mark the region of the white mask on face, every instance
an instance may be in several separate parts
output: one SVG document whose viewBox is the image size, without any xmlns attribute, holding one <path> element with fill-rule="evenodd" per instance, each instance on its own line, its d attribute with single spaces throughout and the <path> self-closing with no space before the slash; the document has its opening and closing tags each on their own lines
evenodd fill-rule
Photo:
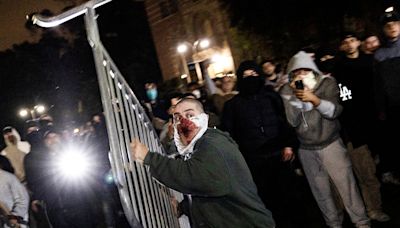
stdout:
<svg viewBox="0 0 400 228">
<path fill-rule="evenodd" d="M 315 77 L 315 74 L 311 71 L 305 75 L 301 75 L 301 77 L 300 77 L 302 80 L 305 86 L 306 87 L 311 90 L 314 89 L 317 83 L 317 81 Z"/>
<path fill-rule="evenodd" d="M 189 120 L 193 122 L 197 127 L 201 128 L 208 127 L 208 115 L 204 113 L 202 113 L 196 116 L 190 117 Z"/>
<path fill-rule="evenodd" d="M 198 139 L 203 136 L 208 127 L 208 120 L 209 118 L 207 114 L 203 113 L 199 114 L 199 115 L 189 118 L 189 120 L 193 122 L 196 126 L 200 128 L 199 132 L 196 135 L 188 145 L 183 145 L 183 144 L 180 139 L 180 137 L 178 133 L 177 126 L 178 123 L 174 124 L 174 141 L 177 148 L 179 154 L 184 156 L 184 160 L 186 160 L 190 158 L 192 151 L 193 153 L 194 146 Z"/>
</svg>

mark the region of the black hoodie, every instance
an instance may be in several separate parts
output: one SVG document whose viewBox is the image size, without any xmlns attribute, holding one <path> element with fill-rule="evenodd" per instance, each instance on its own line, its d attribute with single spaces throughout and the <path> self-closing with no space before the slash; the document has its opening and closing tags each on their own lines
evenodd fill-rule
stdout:
<svg viewBox="0 0 400 228">
<path fill-rule="evenodd" d="M 252 61 L 246 61 L 239 65 L 237 72 L 239 94 L 234 97 L 225 103 L 222 118 L 223 129 L 229 132 L 239 145 L 240 150 L 245 156 L 252 155 L 258 155 L 273 156 L 279 154 L 284 147 L 297 147 L 297 141 L 294 130 L 287 123 L 283 104 L 280 95 L 270 87 L 264 86 L 264 79 L 263 74 L 259 66 Z M 260 87 L 256 90 L 248 91 L 249 87 L 242 84 L 249 78 L 259 79 Z M 249 69 L 256 71 L 259 75 L 258 77 L 252 76 L 243 78 L 243 72 Z"/>
</svg>

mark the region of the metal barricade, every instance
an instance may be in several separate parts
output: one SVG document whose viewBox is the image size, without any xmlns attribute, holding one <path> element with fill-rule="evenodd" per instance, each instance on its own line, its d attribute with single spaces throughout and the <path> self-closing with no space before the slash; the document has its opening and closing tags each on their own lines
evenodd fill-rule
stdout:
<svg viewBox="0 0 400 228">
<path fill-rule="evenodd" d="M 136 162 L 132 161 L 129 151 L 129 145 L 133 138 L 139 138 L 140 141 L 146 144 L 151 151 L 159 153 L 164 153 L 163 149 L 156 133 L 149 119 L 137 98 L 125 80 L 100 41 L 96 19 L 95 8 L 111 1 L 112 0 L 93 0 L 84 4 L 64 12 L 59 15 L 52 17 L 44 17 L 40 15 L 34 15 L 32 18 L 33 23 L 43 27 L 54 27 L 83 14 L 85 17 L 85 24 L 89 43 L 92 48 L 94 57 L 100 90 L 102 103 L 105 115 L 110 144 L 110 159 L 112 166 L 113 173 L 117 183 L 122 204 L 127 218 L 132 227 L 155 228 L 160 228 L 191 227 L 187 222 L 180 222 L 175 215 L 170 200 L 173 195 L 178 198 L 182 198 L 182 194 L 167 188 L 150 176 L 149 172 L 146 167 Z"/>
</svg>

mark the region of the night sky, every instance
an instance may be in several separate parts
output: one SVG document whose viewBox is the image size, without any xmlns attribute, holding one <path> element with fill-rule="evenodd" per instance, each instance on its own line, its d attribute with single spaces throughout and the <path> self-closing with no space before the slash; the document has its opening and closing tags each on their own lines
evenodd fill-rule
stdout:
<svg viewBox="0 0 400 228">
<path fill-rule="evenodd" d="M 45 9 L 48 9 L 55 13 L 59 13 L 65 7 L 70 5 L 75 1 L 45 0 L 0 0 L 0 51 L 7 49 L 12 47 L 12 45 L 21 43 L 27 40 L 32 42 L 37 41 L 40 37 L 36 35 L 31 34 L 24 26 L 26 21 L 25 16 L 34 12 L 39 12 Z M 78 0 L 75 2 L 79 2 Z"/>
<path fill-rule="evenodd" d="M 55 13 L 59 13 L 65 7 L 71 4 L 74 1 L 36 0 L 0 0 L 0 52 L 4 52 L 11 49 L 15 45 L 19 45 L 24 42 L 30 42 L 34 43 L 39 41 L 41 34 L 39 33 L 32 33 L 25 28 L 26 15 L 46 9 L 50 10 Z M 24 120 L 17 116 L 20 107 L 25 107 L 31 104 L 30 98 L 12 99 L 18 94 L 19 90 L 29 89 L 18 85 L 9 85 L 7 80 L 4 80 L 5 77 L 13 77 L 9 75 L 4 75 L 4 71 L 1 76 L 2 78 L 2 82 L 0 86 L 1 96 L 2 98 L 0 126 L 2 128 L 7 125 L 16 126 L 21 132 Z M 14 97 L 10 92 L 9 88 L 10 86 L 14 88 Z M 16 100 L 21 104 L 16 104 L 15 100 Z M 2 144 L 4 140 L 0 140 Z M 27 101 L 25 103 L 20 101 Z"/>
</svg>

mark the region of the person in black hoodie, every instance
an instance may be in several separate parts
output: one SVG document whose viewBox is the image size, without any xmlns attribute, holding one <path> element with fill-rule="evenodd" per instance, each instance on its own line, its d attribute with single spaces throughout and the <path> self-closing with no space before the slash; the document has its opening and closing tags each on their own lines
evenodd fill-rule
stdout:
<svg viewBox="0 0 400 228">
<path fill-rule="evenodd" d="M 348 151 L 353 165 L 353 169 L 358 181 L 367 211 L 370 218 L 379 221 L 384 222 L 390 219 L 388 215 L 382 212 L 382 206 L 379 181 L 376 176 L 376 166 L 369 150 L 369 143 L 375 141 L 374 133 L 375 113 L 374 106 L 370 105 L 373 100 L 373 81 L 372 58 L 360 52 L 359 47 L 361 43 L 354 33 L 349 32 L 343 35 L 341 43 L 343 54 L 339 58 L 336 63 L 334 75 L 339 84 L 341 101 L 343 107 L 343 111 L 339 119 L 342 125 L 342 137 L 347 144 Z M 367 128 L 364 126 L 372 126 Z"/>
<path fill-rule="evenodd" d="M 229 132 L 232 137 L 238 144 L 241 152 L 246 160 L 258 189 L 258 193 L 265 204 L 272 211 L 278 227 L 291 227 L 292 218 L 287 216 L 295 213 L 288 213 L 288 209 L 294 209 L 294 204 L 296 203 L 293 199 L 294 193 L 290 193 L 290 189 L 294 189 L 294 173 L 290 167 L 291 162 L 294 158 L 294 152 L 298 144 L 294 130 L 287 123 L 283 104 L 279 93 L 275 92 L 271 86 L 265 86 L 265 77 L 260 67 L 253 61 L 244 61 L 240 65 L 237 71 L 237 83 L 239 94 L 234 97 L 225 103 L 222 116 L 222 123 L 223 129 Z"/>
<path fill-rule="evenodd" d="M 45 184 L 48 177 L 47 174 L 48 171 L 45 169 L 46 159 L 45 149 L 43 141 L 43 131 L 40 127 L 37 121 L 28 120 L 26 124 L 26 140 L 30 143 L 31 147 L 30 153 L 25 156 L 24 161 L 24 165 L 26 172 L 26 177 L 27 187 L 29 191 L 31 200 L 30 205 L 30 209 L 33 216 L 34 217 L 30 217 L 30 225 L 35 224 L 39 227 L 44 228 L 51 227 L 49 220 L 47 216 L 47 210 L 43 200 L 45 195 L 53 195 L 51 189 L 46 189 L 50 187 Z"/>
</svg>

